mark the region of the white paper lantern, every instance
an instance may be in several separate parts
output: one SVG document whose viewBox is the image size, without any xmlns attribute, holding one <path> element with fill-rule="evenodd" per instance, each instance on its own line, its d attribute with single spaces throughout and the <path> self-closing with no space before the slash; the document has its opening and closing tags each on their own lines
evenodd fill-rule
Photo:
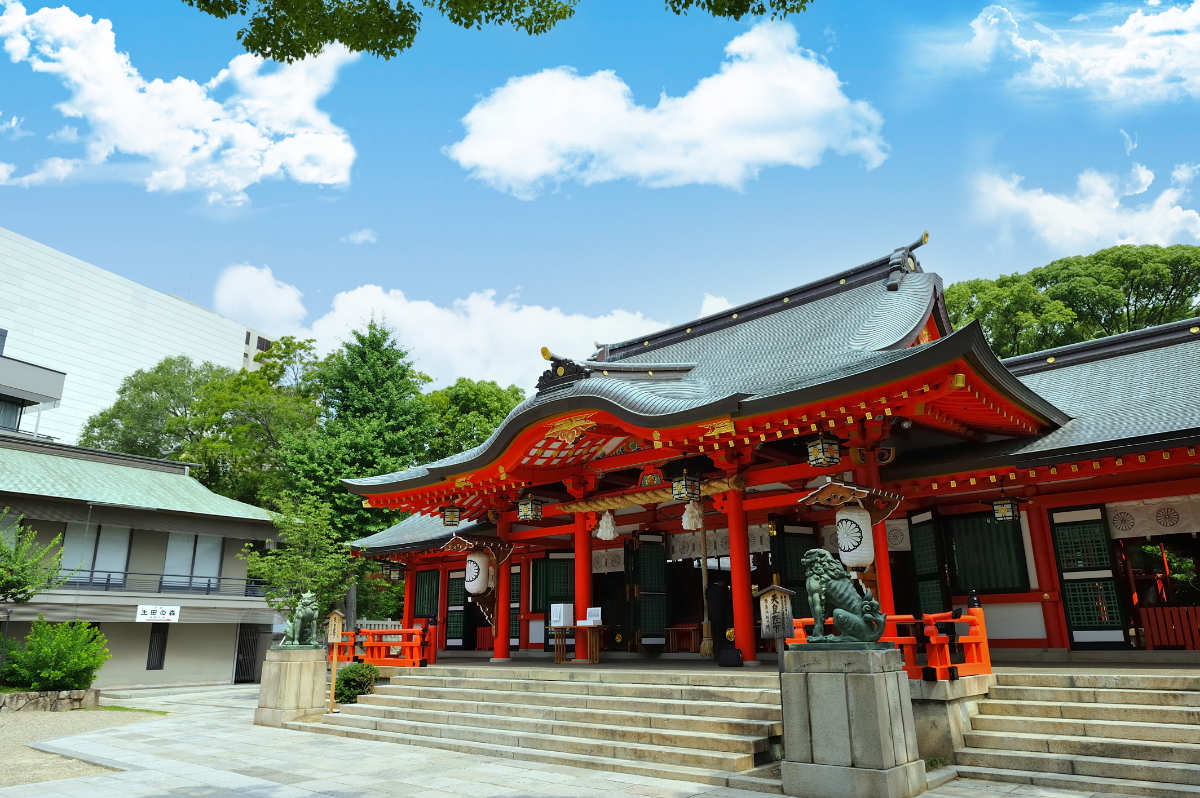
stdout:
<svg viewBox="0 0 1200 798">
<path fill-rule="evenodd" d="M 875 557 L 870 512 L 863 508 L 852 506 L 842 506 L 836 513 L 836 525 L 837 541 L 840 559 L 848 568 L 865 569 L 871 565 Z"/>
<path fill-rule="evenodd" d="M 480 551 L 470 553 L 466 560 L 464 585 L 467 592 L 472 595 L 480 595 L 487 591 L 489 580 L 491 559 L 487 553 Z"/>
</svg>

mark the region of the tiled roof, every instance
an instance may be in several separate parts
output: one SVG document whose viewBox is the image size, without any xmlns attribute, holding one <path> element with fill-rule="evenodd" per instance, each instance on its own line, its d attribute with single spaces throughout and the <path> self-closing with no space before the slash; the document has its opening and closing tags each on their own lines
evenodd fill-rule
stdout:
<svg viewBox="0 0 1200 798">
<path fill-rule="evenodd" d="M 0 441 L 0 494 L 17 494 L 125 507 L 144 510 L 172 512 L 253 521 L 269 522 L 272 516 L 266 510 L 213 493 L 192 477 L 178 471 L 144 466 L 156 462 L 141 458 L 126 458 L 130 464 L 121 464 L 119 456 L 91 457 L 89 451 L 60 445 L 18 445 L 10 447 L 8 441 Z M 5 502 L 0 495 L 0 507 Z"/>
<path fill-rule="evenodd" d="M 1200 442 L 1200 320 L 1189 320 L 1005 360 L 1003 364 L 1019 374 L 1020 381 L 1071 416 L 1070 422 L 1033 440 L 1007 441 L 984 447 L 966 444 L 942 449 L 925 459 L 885 469 L 885 478 L 903 478 L 950 473 L 993 465 L 1034 465 L 1070 457 L 1111 456 L 1127 451 Z"/>
<path fill-rule="evenodd" d="M 505 445 L 515 430 L 552 413 L 581 408 L 604 408 L 631 420 L 663 425 L 685 422 L 693 417 L 737 412 L 756 402 L 860 373 L 912 355 L 919 347 L 908 349 L 932 310 L 940 316 L 941 281 L 937 275 L 920 272 L 906 273 L 894 291 L 889 289 L 887 258 L 839 275 L 647 337 L 640 352 L 628 342 L 604 347 L 597 353 L 600 362 L 581 361 L 590 367 L 617 364 L 609 376 L 598 370 L 566 387 L 532 396 L 516 407 L 484 444 L 439 461 L 397 473 L 342 481 L 353 492 L 368 493 L 380 486 L 427 483 L 450 470 L 463 470 L 483 460 L 494 447 Z M 648 371 L 672 369 L 675 378 L 640 378 L 626 372 L 630 364 L 640 364 Z"/>
<path fill-rule="evenodd" d="M 479 523 L 469 524 L 456 528 L 448 528 L 444 526 L 440 517 L 426 515 L 414 514 L 386 529 L 372 535 L 351 542 L 351 547 L 355 550 L 364 550 L 374 554 L 394 553 L 414 549 L 424 549 L 435 548 L 448 541 L 454 534 L 495 535 L 495 526 L 489 523 Z"/>
</svg>

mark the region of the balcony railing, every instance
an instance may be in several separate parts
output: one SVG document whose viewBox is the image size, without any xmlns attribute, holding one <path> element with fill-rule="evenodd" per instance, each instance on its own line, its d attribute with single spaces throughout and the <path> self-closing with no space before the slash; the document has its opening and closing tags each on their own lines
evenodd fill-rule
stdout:
<svg viewBox="0 0 1200 798">
<path fill-rule="evenodd" d="M 252 579 L 92 570 L 76 570 L 63 574 L 68 578 L 61 589 L 66 589 L 174 594 L 192 594 L 249 597 L 263 597 L 264 593 L 261 582 Z"/>
</svg>

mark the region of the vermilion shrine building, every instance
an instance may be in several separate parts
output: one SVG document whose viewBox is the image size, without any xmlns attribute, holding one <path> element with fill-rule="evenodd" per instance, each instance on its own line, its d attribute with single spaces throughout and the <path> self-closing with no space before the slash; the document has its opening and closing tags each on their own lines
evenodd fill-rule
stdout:
<svg viewBox="0 0 1200 798">
<path fill-rule="evenodd" d="M 585 361 L 552 355 L 534 395 L 518 406 L 485 443 L 464 453 L 407 471 L 343 481 L 368 506 L 412 514 L 395 526 L 353 544 L 356 552 L 405 571 L 404 626 L 433 620 L 442 649 L 489 650 L 496 659 L 548 646 L 549 605 L 570 602 L 581 620 L 588 606 L 602 606 L 604 650 L 696 651 L 703 614 L 699 533 L 681 528 L 685 502 L 672 497 L 699 490 L 712 587 L 707 598 L 718 643 L 730 635 L 747 663 L 774 644 L 758 639 L 752 590 L 777 582 L 797 590 L 796 617 L 808 615 L 798 559 L 810 547 L 838 548 L 834 507 L 849 496 L 871 512 L 875 563 L 861 575 L 888 613 L 933 612 L 965 604 L 972 589 L 982 598 L 992 649 L 1055 650 L 1158 648 L 1200 649 L 1200 541 L 1200 320 L 1186 321 L 999 361 L 976 325 L 951 330 L 939 276 L 923 271 L 912 252 L 924 239 L 884 257 L 821 280 L 634 340 L 602 346 Z M 483 595 L 470 596 L 465 586 L 478 564 L 495 570 Z"/>
</svg>

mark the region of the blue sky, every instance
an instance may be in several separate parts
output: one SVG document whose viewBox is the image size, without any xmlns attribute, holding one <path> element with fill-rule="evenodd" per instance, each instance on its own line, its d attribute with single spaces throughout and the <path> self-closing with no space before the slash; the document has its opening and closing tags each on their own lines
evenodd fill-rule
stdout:
<svg viewBox="0 0 1200 798">
<path fill-rule="evenodd" d="M 216 21 L 172 0 L 151 4 L 74 1 L 59 10 L 0 2 L 0 225 L 158 289 L 210 306 L 269 332 L 313 334 L 327 348 L 370 315 L 388 321 L 439 383 L 461 375 L 531 384 L 540 344 L 583 357 L 594 340 L 615 340 L 783 288 L 871 259 L 930 230 L 922 263 L 950 281 L 1019 270 L 1117 242 L 1198 243 L 1200 222 L 1193 196 L 1200 79 L 1200 3 L 886 3 L 815 0 L 810 11 L 779 24 L 673 16 L 647 0 L 581 0 L 578 16 L 538 39 L 506 30 L 462 31 L 429 16 L 415 48 L 390 61 L 334 53 L 284 70 L 241 57 L 233 23 Z"/>
</svg>

